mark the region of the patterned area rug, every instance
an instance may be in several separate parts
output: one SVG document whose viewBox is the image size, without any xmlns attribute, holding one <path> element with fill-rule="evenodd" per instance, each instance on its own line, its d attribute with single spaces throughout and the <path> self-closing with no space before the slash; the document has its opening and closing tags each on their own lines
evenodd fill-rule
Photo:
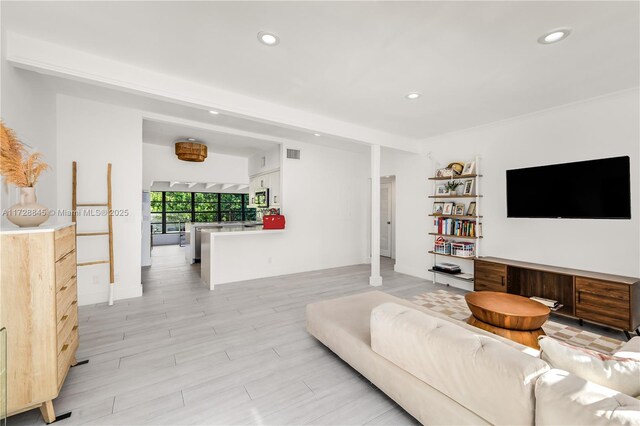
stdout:
<svg viewBox="0 0 640 426">
<path fill-rule="evenodd" d="M 546 334 L 556 339 L 561 340 L 573 345 L 611 354 L 615 352 L 623 345 L 622 341 L 603 336 L 576 328 L 558 323 L 550 319 L 544 324 L 543 329 Z M 471 314 L 462 295 L 452 293 L 442 290 L 437 290 L 436 292 L 423 294 L 415 297 L 414 303 L 445 315 L 456 320 L 465 321 Z"/>
</svg>

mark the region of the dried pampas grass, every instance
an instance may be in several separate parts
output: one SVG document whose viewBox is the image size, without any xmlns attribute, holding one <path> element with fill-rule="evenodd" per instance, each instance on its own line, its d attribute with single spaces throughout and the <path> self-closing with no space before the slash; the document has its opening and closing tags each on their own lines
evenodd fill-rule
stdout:
<svg viewBox="0 0 640 426">
<path fill-rule="evenodd" d="M 7 182 L 15 185 L 19 187 L 33 187 L 36 183 L 41 173 L 50 167 L 44 161 L 43 163 L 41 154 L 37 152 L 29 154 L 25 147 L 19 140 L 12 129 L 5 126 L 4 122 L 0 121 L 0 174 L 5 178 Z"/>
</svg>

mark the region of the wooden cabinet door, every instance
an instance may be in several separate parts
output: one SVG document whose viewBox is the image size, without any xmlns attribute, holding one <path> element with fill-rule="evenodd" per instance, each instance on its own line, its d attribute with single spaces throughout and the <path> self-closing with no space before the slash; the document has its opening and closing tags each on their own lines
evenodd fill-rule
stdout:
<svg viewBox="0 0 640 426">
<path fill-rule="evenodd" d="M 576 317 L 586 320 L 591 321 L 621 329 L 627 330 L 631 330 L 630 319 L 630 286 L 622 284 L 589 278 L 576 277 L 575 281 L 576 285 L 575 293 L 576 313 Z"/>
<path fill-rule="evenodd" d="M 486 291 L 507 292 L 507 266 L 502 264 L 484 261 L 482 260 L 474 260 L 474 291 Z"/>
</svg>

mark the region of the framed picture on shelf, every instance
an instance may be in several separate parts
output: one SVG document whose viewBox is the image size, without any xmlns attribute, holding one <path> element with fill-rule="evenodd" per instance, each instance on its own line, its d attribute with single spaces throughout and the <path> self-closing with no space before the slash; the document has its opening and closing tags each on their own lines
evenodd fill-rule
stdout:
<svg viewBox="0 0 640 426">
<path fill-rule="evenodd" d="M 469 162 L 465 163 L 462 175 L 471 175 L 475 173 L 475 162 Z"/>
<path fill-rule="evenodd" d="M 446 202 L 448 203 L 443 203 L 444 205 L 442 214 L 447 215 L 451 215 L 454 207 L 454 203 L 452 202 Z"/>
<path fill-rule="evenodd" d="M 454 214 L 457 215 L 464 215 L 465 209 L 465 205 L 463 204 L 457 204 L 455 205 Z"/>
<path fill-rule="evenodd" d="M 466 214 L 469 216 L 475 216 L 476 214 L 476 203 L 475 201 L 470 203 Z"/>
<path fill-rule="evenodd" d="M 464 180 L 464 188 L 463 195 L 473 195 L 474 179 Z"/>
<path fill-rule="evenodd" d="M 444 204 L 443 202 L 434 202 L 433 205 L 433 214 L 443 214 Z"/>
<path fill-rule="evenodd" d="M 448 168 L 441 168 L 443 169 L 438 169 L 436 172 L 436 177 L 453 177 L 453 170 Z"/>
<path fill-rule="evenodd" d="M 438 185 L 436 188 L 436 195 L 439 196 L 443 196 L 450 195 L 450 190 L 446 188 L 448 187 L 445 185 Z"/>
</svg>

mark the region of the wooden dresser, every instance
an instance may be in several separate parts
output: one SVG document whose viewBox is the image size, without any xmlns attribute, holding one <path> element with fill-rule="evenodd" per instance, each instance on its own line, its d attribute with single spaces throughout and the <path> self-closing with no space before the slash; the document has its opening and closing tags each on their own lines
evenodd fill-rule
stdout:
<svg viewBox="0 0 640 426">
<path fill-rule="evenodd" d="M 559 301 L 563 306 L 556 314 L 591 322 L 621 330 L 629 337 L 629 332 L 637 329 L 640 325 L 640 278 L 636 278 L 525 262 L 489 257 L 482 257 L 475 260 L 474 267 L 474 290 L 479 291 L 495 291 L 521 295 L 526 297 L 537 296 Z"/>
<path fill-rule="evenodd" d="M 44 420 L 48 423 L 56 419 L 52 401 L 57 397 L 70 367 L 76 363 L 75 355 L 78 344 L 77 290 L 76 285 L 76 245 L 75 224 L 54 227 L 3 229 L 0 233 L 0 252 L 1 264 L 0 283 L 2 290 L 0 305 L 0 325 L 7 328 L 8 397 L 8 416 L 40 407 Z"/>
</svg>

